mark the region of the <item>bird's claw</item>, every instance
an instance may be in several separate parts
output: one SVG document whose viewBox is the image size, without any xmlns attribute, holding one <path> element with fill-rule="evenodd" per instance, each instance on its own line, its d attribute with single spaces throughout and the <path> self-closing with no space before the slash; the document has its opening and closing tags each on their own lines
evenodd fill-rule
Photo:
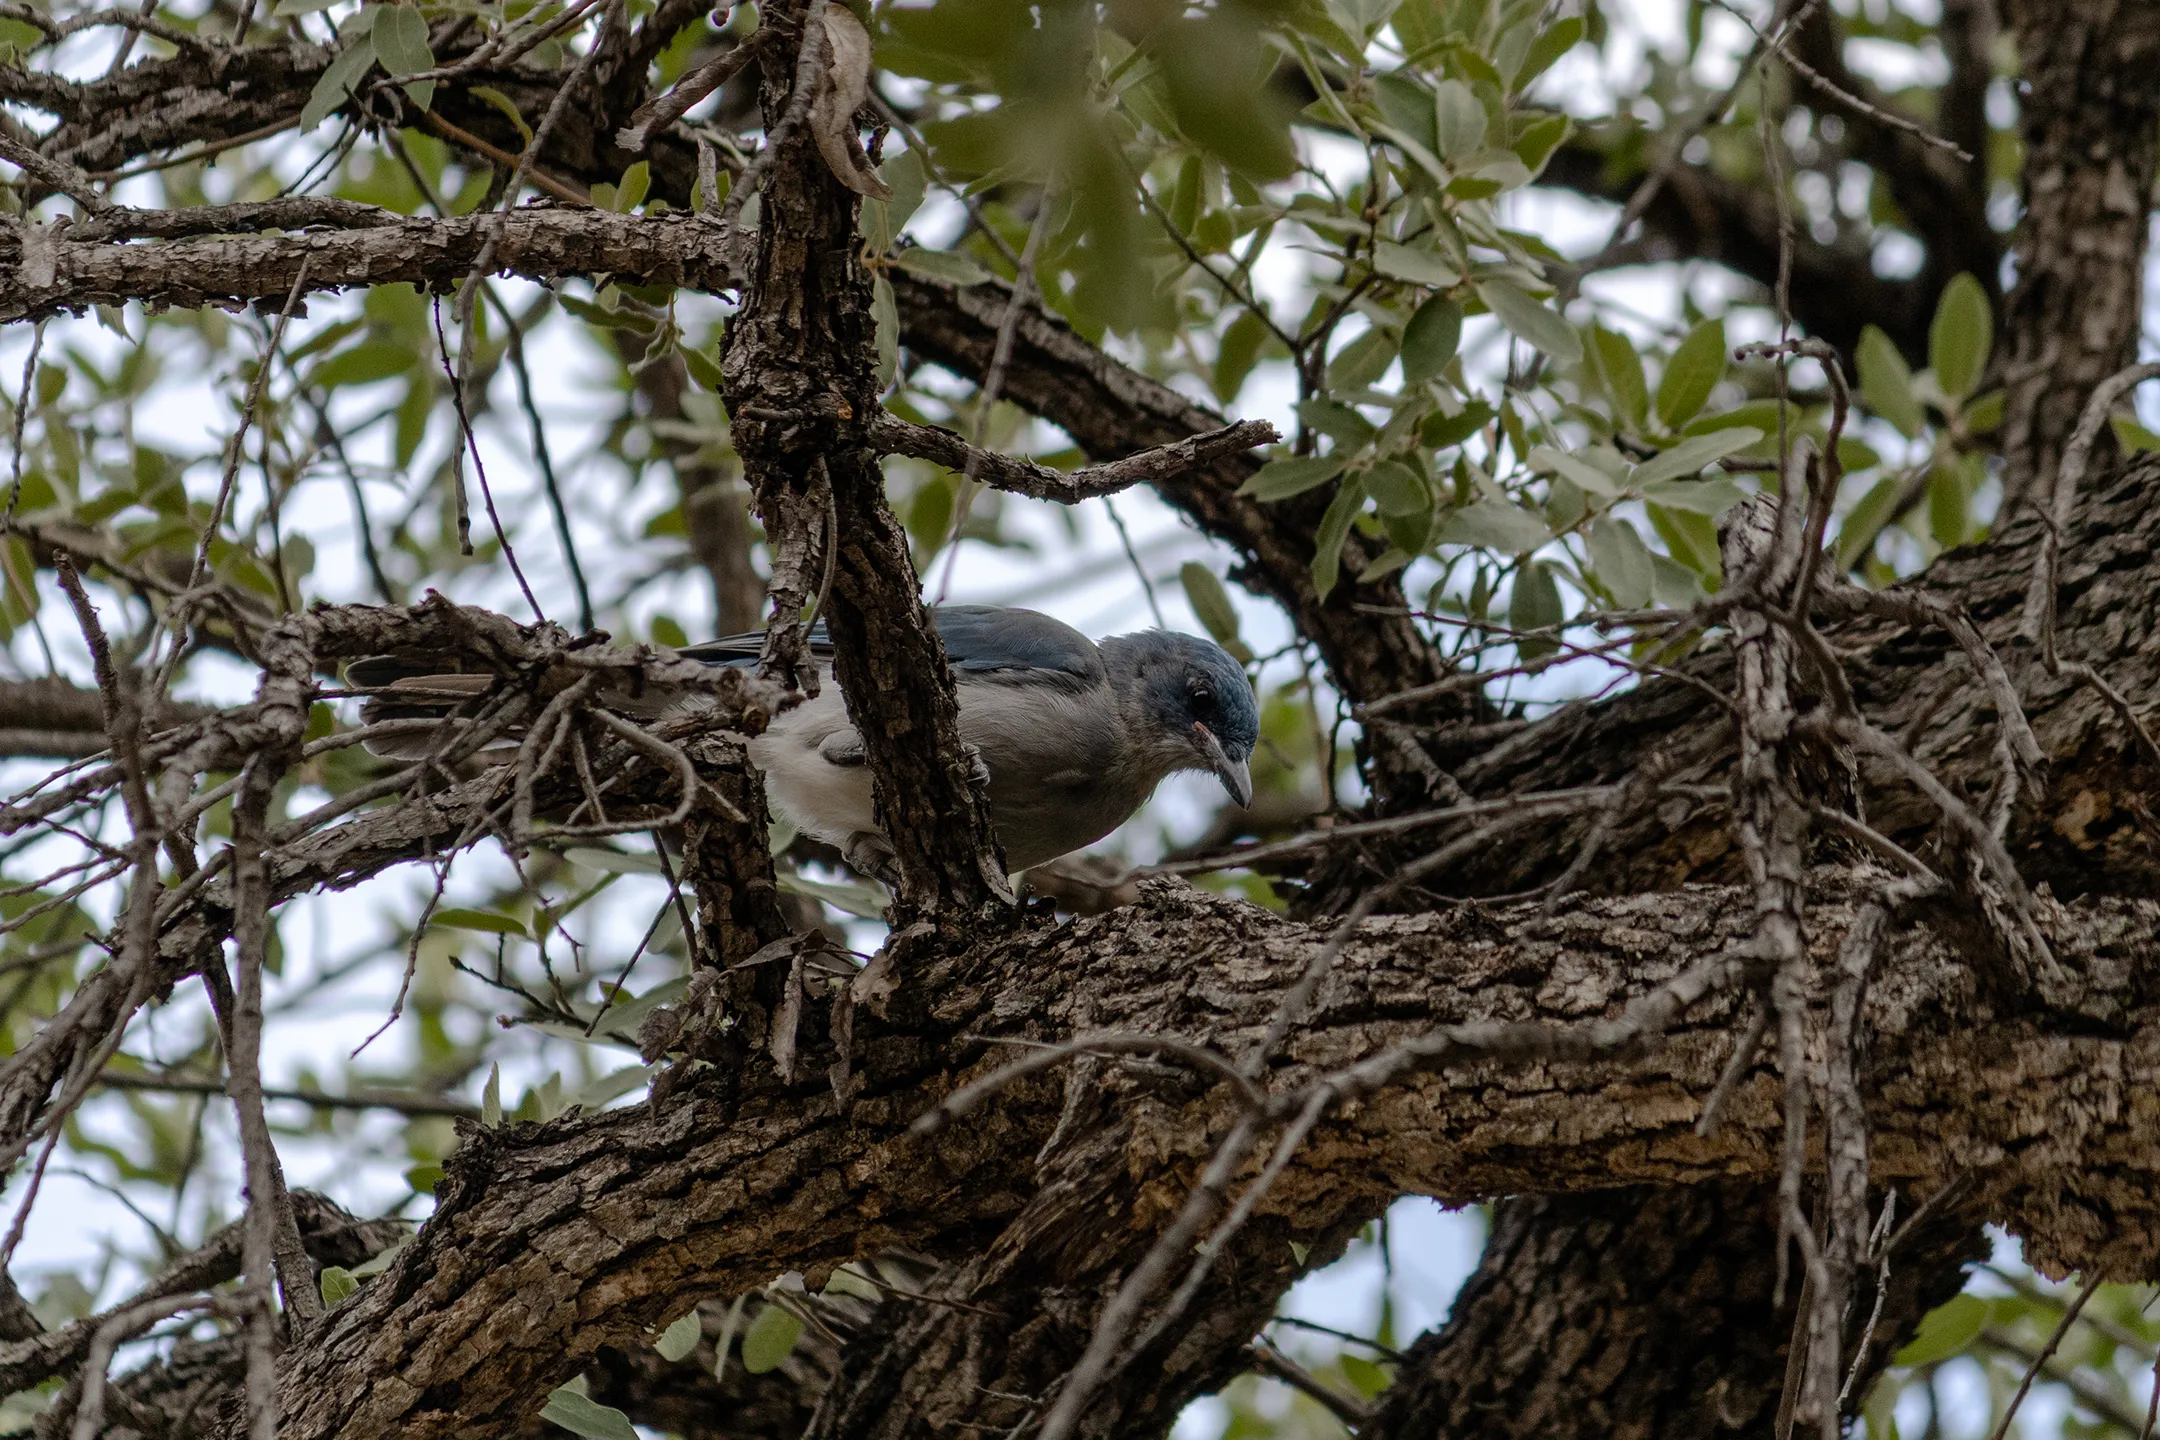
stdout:
<svg viewBox="0 0 2160 1440">
<path fill-rule="evenodd" d="M 978 792 L 986 791 L 991 781 L 991 773 L 978 746 L 970 744 L 963 747 L 968 764 L 968 777 L 971 784 Z"/>
<path fill-rule="evenodd" d="M 845 861 L 858 872 L 876 880 L 896 895 L 900 887 L 900 876 L 895 852 L 886 837 L 871 831 L 858 831 L 849 837 L 843 849 Z"/>
</svg>

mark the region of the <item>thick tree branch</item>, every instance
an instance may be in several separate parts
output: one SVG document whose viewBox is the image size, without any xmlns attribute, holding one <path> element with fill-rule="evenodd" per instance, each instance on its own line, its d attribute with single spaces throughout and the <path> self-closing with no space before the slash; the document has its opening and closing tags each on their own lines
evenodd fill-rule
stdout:
<svg viewBox="0 0 2160 1440">
<path fill-rule="evenodd" d="M 686 1295 L 740 1292 L 789 1267 L 819 1277 L 840 1260 L 897 1242 L 938 1254 L 968 1253 L 1008 1223 L 1063 1108 L 1054 1076 L 1022 1082 L 932 1142 L 909 1138 L 909 1121 L 960 1079 L 1006 1058 L 969 1036 L 1056 1040 L 1078 1029 L 1173 1030 L 1204 1013 L 1214 1043 L 1234 1049 L 1255 1039 L 1324 932 L 1161 882 L 1143 905 L 930 963 L 900 991 L 888 1022 L 856 1021 L 861 1092 L 844 1113 L 821 1082 L 788 1088 L 744 1073 L 652 1108 L 476 1135 L 454 1162 L 434 1220 L 393 1266 L 283 1361 L 289 1435 L 452 1434 L 514 1422 L 593 1350 L 661 1321 Z M 1895 939 L 1868 1016 L 1875 1044 L 1869 1089 L 1880 1173 L 1930 1189 L 1965 1171 L 1988 1172 L 1995 1216 L 2022 1230 L 2037 1261 L 2142 1275 L 2160 1227 L 2150 1201 L 2160 1161 L 2140 1107 L 2160 1076 L 2160 1018 L 2144 1003 L 2160 973 L 2159 909 L 2146 902 L 2099 901 L 2050 913 L 2051 941 L 2086 986 L 2077 1016 L 1991 1011 L 1955 946 L 1927 927 Z M 1310 1233 L 1405 1189 L 1462 1201 L 1498 1193 L 1775 1172 L 1782 1087 L 1767 1074 L 1743 1084 L 1715 1141 L 1693 1136 L 1692 1123 L 1744 1015 L 1745 996 L 1724 993 L 1700 1004 L 1649 1054 L 1600 1067 L 1483 1065 L 1414 1075 L 1329 1120 L 1261 1207 Z M 1342 957 L 1330 992 L 1271 1080 L 1278 1089 L 1442 1025 L 1496 1019 L 1573 1024 L 1597 1018 L 1752 927 L 1750 893 L 1715 889 L 1577 903 L 1548 918 L 1534 907 L 1369 921 Z M 1107 1080 L 1126 1123 L 1066 1141 L 1089 1186 L 1073 1197 L 1135 1245 L 1166 1221 L 1193 1170 L 1237 1112 L 1224 1086 L 1125 1077 Z M 1815 954 L 1824 967 L 1870 878 L 1818 872 Z M 1110 1257 L 1065 1252 L 1075 1281 Z"/>
<path fill-rule="evenodd" d="M 1617 1431 L 1669 1440 L 1702 1440 L 1772 1429 L 1799 1287 L 1774 1306 L 1777 1235 L 1774 1189 L 1754 1182 L 1722 1180 L 1682 1189 L 1645 1188 L 1515 1200 L 1495 1208 L 1494 1230 L 1478 1270 L 1455 1300 L 1446 1325 L 1418 1339 L 1364 1434 L 1383 1440 L 1417 1440 L 1443 1433 L 1453 1440 L 1606 1440 Z M 1959 1266 L 1988 1253 L 1976 1216 L 1968 1207 L 1934 1221 L 1891 1262 L 1891 1284 L 1866 1373 L 1874 1375 L 1921 1314 L 1955 1293 Z"/>
<path fill-rule="evenodd" d="M 366 228 L 331 229 L 290 236 L 256 234 L 197 236 L 146 245 L 74 240 L 69 230 L 38 229 L 11 249 L 11 232 L 0 232 L 0 322 L 39 318 L 134 299 L 153 307 L 231 306 L 288 295 L 306 265 L 305 294 L 401 282 L 438 290 L 462 281 L 486 244 L 491 217 L 408 218 L 357 206 Z M 717 229 L 695 215 L 644 217 L 534 204 L 508 214 L 493 254 L 494 271 L 543 280 L 609 274 L 629 280 L 717 292 L 734 286 L 728 251 Z"/>
<path fill-rule="evenodd" d="M 2020 92 L 2024 211 L 2016 240 L 2017 278 L 2007 300 L 1999 371 L 2008 393 L 2002 431 L 2006 515 L 2027 495 L 2045 496 L 2078 416 L 2096 385 L 2136 359 L 2148 217 L 2160 162 L 2160 29 L 2137 0 L 2097 0 L 2069 11 L 2024 0 L 2008 0 L 2005 16 L 2017 31 L 2024 83 Z"/>
<path fill-rule="evenodd" d="M 2013 810 L 2006 842 L 2030 885 L 2046 882 L 2060 894 L 2150 894 L 2160 875 L 2148 796 L 2155 777 L 2135 735 L 2120 724 L 2103 696 L 2072 682 L 2022 670 L 2018 623 L 2044 531 L 2039 518 L 2025 515 L 1980 545 L 1951 552 L 1908 588 L 1966 611 L 1989 644 L 2018 670 L 2025 713 L 2045 761 L 2044 785 L 2028 787 Z M 1731 651 L 1718 646 L 1677 667 L 1690 679 L 1656 678 L 1607 703 L 1566 708 L 1495 743 L 1434 733 L 1435 751 L 1474 796 L 1526 793 L 1617 781 L 1651 755 L 1663 755 L 1667 783 L 1694 787 L 1692 800 L 1672 799 L 1615 819 L 1583 883 L 1613 892 L 1739 878 L 1742 860 L 1727 834 L 1729 810 L 1717 793 L 1728 774 L 1732 747 L 1699 685 L 1730 691 Z M 2160 628 L 2160 595 L 2148 578 L 2160 568 L 2160 518 L 2150 500 L 2160 482 L 2160 457 L 2140 456 L 2097 479 L 2064 537 L 2057 620 L 2063 655 L 2100 667 L 2141 711 L 2160 697 L 2160 659 L 2146 640 Z M 1851 679 L 1859 710 L 1879 729 L 1900 737 L 1959 794 L 1982 794 L 1997 770 L 1990 738 L 2000 709 L 1995 690 L 1946 631 L 1861 612 L 1832 596 L 1818 606 Z M 1512 894 L 1550 881 L 1577 851 L 1596 819 L 1576 816 L 1533 831 L 1522 844 L 1474 852 L 1426 882 L 1447 894 Z M 1869 824 L 1922 854 L 1939 844 L 1936 806 L 1888 767 L 1863 759 L 1860 777 Z M 1377 850 L 1367 863 L 1390 864 Z"/>
<path fill-rule="evenodd" d="M 0 755 L 80 758 L 103 752 L 109 744 L 98 693 L 55 677 L 43 677 L 24 681 L 0 683 Z M 167 701 L 147 719 L 151 730 L 166 728 L 208 715 L 206 706 Z"/>
</svg>

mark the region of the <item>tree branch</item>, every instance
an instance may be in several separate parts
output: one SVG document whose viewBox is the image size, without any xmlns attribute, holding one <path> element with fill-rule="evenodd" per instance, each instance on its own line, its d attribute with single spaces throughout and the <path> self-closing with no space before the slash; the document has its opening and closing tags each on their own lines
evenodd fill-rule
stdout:
<svg viewBox="0 0 2160 1440">
<path fill-rule="evenodd" d="M 31 253 L 0 231 L 0 322 L 38 318 L 136 299 L 154 307 L 237 306 L 289 294 L 306 263 L 304 294 L 401 282 L 438 290 L 461 281 L 481 254 L 493 216 L 484 214 L 446 219 L 406 218 L 372 210 L 358 217 L 367 227 L 320 230 L 297 236 L 249 235 L 192 236 L 155 244 L 119 244 L 73 240 L 67 231 L 46 232 Z M 534 205 L 507 214 L 493 258 L 494 271 L 545 280 L 609 273 L 626 280 L 717 292 L 735 285 L 726 248 L 714 228 L 693 214 L 647 217 Z"/>
<path fill-rule="evenodd" d="M 767 1070 L 677 1091 L 667 1106 L 474 1135 L 452 1163 L 434 1221 L 388 1271 L 284 1359 L 289 1436 L 445 1433 L 513 1422 L 597 1346 L 641 1331 L 689 1294 L 736 1293 L 787 1267 L 816 1277 L 868 1247 L 904 1244 L 936 1254 L 970 1253 L 1005 1222 L 1014 1189 L 1035 1189 L 1036 1158 L 1062 1111 L 1054 1079 L 1015 1084 L 960 1128 L 929 1142 L 909 1138 L 908 1121 L 967 1075 L 1004 1057 L 972 1037 L 1057 1040 L 1080 1024 L 1172 1031 L 1185 1006 L 1205 1003 L 1218 1045 L 1250 1044 L 1326 933 L 1160 881 L 1140 906 L 934 961 L 901 988 L 887 1022 L 857 1016 L 861 1096 L 844 1116 L 821 1081 L 781 1087 Z M 2159 1160 L 2133 1101 L 2160 1080 L 2159 1017 L 2142 1000 L 2160 977 L 2160 906 L 2099 900 L 2049 912 L 2050 942 L 2084 978 L 2081 1015 L 1995 1015 L 1977 997 L 1957 948 L 1927 928 L 1894 938 L 1868 1017 L 1875 1040 L 1869 1095 L 1882 1172 L 1931 1188 L 1966 1168 L 1992 1168 L 1993 1215 L 2023 1231 L 2037 1262 L 2142 1274 L 2160 1226 L 2150 1201 Z M 1715 1081 L 1747 997 L 1728 991 L 1698 1004 L 1653 1052 L 1596 1067 L 1475 1064 L 1444 1074 L 1417 1072 L 1320 1128 L 1312 1158 L 1294 1163 L 1260 1209 L 1312 1230 L 1405 1188 L 1460 1201 L 1494 1194 L 1776 1171 L 1781 1087 L 1765 1073 L 1743 1082 L 1715 1141 L 1692 1137 L 1696 1106 Z M 1494 1019 L 1575 1024 L 1614 1014 L 1638 988 L 1663 981 L 1753 925 L 1749 891 L 1717 889 L 1574 903 L 1548 919 L 1534 907 L 1368 921 L 1341 957 L 1331 993 L 1270 1082 L 1282 1089 L 1440 1026 Z M 1150 1231 L 1169 1216 L 1142 1196 L 1177 1193 L 1237 1112 L 1224 1087 L 1110 1076 L 1127 1124 L 1069 1135 L 1069 1163 L 1093 1177 L 1081 1201 Z M 1817 871 L 1816 962 L 1834 966 L 1835 937 L 1872 880 Z"/>
<path fill-rule="evenodd" d="M 884 449 L 933 462 L 955 471 L 968 471 L 990 487 L 1030 497 L 1069 504 L 1113 494 L 1141 483 L 1157 485 L 1280 438 L 1272 424 L 1255 421 L 1238 422 L 1115 460 L 1065 473 L 1027 460 L 979 449 L 954 432 L 937 427 L 914 424 L 881 410 L 871 423 L 870 442 Z"/>
</svg>

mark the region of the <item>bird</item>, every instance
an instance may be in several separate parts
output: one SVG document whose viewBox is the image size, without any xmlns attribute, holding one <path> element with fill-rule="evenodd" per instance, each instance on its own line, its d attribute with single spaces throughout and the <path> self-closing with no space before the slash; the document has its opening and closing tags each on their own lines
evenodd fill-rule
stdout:
<svg viewBox="0 0 2160 1440">
<path fill-rule="evenodd" d="M 992 825 L 1011 871 L 1023 872 L 1093 844 L 1130 818 L 1172 773 L 1212 773 L 1236 806 L 1249 806 L 1254 792 L 1249 763 L 1259 737 L 1259 711 L 1245 670 L 1213 640 L 1162 628 L 1111 636 L 1097 643 L 1051 616 L 1015 607 L 955 604 L 930 608 L 956 683 L 961 735 L 977 767 Z M 803 834 L 837 847 L 855 869 L 884 879 L 890 875 L 892 851 L 877 818 L 866 751 L 832 675 L 830 635 L 819 621 L 807 637 L 822 680 L 818 694 L 781 713 L 746 747 L 775 813 Z M 346 670 L 348 683 L 377 693 L 363 720 L 415 713 L 413 701 L 469 688 L 484 677 L 421 674 L 412 656 L 357 661 Z M 676 653 L 705 663 L 746 668 L 757 664 L 766 635 L 758 630 L 680 648 Z"/>
<path fill-rule="evenodd" d="M 930 611 L 956 680 L 961 736 L 981 765 L 992 825 L 1012 871 L 1030 869 L 1100 841 L 1137 811 L 1169 775 L 1183 771 L 1211 772 L 1240 808 L 1253 798 L 1249 762 L 1259 734 L 1259 712 L 1243 668 L 1214 641 L 1162 628 L 1109 637 L 1098 643 L 1050 616 L 1017 607 L 943 604 Z M 878 869 L 885 843 L 876 821 L 865 749 L 831 677 L 829 636 L 821 622 L 809 634 L 823 684 L 817 697 L 784 712 L 747 746 L 775 810 L 805 834 L 837 846 L 857 869 Z M 765 635 L 751 632 L 683 649 L 687 658 L 737 666 L 755 665 Z"/>
</svg>

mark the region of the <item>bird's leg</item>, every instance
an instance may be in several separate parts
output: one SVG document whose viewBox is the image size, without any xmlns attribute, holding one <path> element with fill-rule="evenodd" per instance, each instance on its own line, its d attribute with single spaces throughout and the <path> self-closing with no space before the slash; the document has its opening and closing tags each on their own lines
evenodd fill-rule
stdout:
<svg viewBox="0 0 2160 1440">
<path fill-rule="evenodd" d="M 979 747 L 970 744 L 963 746 L 969 767 L 969 781 L 979 793 L 986 793 L 991 781 L 991 773 Z"/>
<path fill-rule="evenodd" d="M 900 876 L 895 852 L 886 837 L 874 831 L 857 831 L 849 836 L 843 848 L 843 855 L 848 864 L 860 873 L 876 879 L 897 895 L 900 887 Z"/>
</svg>

